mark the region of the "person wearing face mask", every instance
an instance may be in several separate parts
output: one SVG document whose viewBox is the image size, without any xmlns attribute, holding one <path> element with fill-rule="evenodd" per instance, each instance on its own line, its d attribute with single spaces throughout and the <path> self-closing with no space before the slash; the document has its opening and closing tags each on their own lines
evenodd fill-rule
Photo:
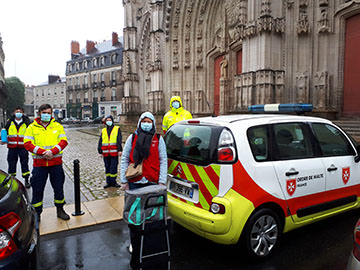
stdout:
<svg viewBox="0 0 360 270">
<path fill-rule="evenodd" d="M 170 100 L 170 110 L 164 115 L 163 120 L 162 127 L 164 134 L 165 134 L 168 129 L 174 124 L 178 122 L 183 120 L 192 119 L 192 116 L 190 112 L 184 109 L 180 96 L 172 96 Z"/>
<path fill-rule="evenodd" d="M 166 184 L 167 174 L 167 156 L 165 143 L 163 139 L 160 135 L 155 133 L 155 119 L 152 113 L 148 112 L 145 112 L 140 116 L 136 131 L 128 137 L 125 143 L 123 153 L 121 159 L 121 164 L 120 173 L 122 188 L 125 189 L 133 189 L 145 186 L 151 184 Z M 142 163 L 143 168 L 142 171 L 142 175 L 131 179 L 126 179 L 125 174 L 130 163 L 135 163 L 136 165 Z"/>
<path fill-rule="evenodd" d="M 32 200 L 31 202 L 37 213 L 39 222 L 43 206 L 43 199 L 45 186 L 48 176 L 50 176 L 50 182 L 54 191 L 54 203 L 57 209 L 57 217 L 64 220 L 69 220 L 70 216 L 64 211 L 63 206 L 65 204 L 65 200 L 63 187 L 65 179 L 65 176 L 62 165 L 62 155 L 64 149 L 68 144 L 66 135 L 63 126 L 52 117 L 52 107 L 48 104 L 44 104 L 39 107 L 38 112 L 39 117 L 35 118 L 34 122 L 30 124 L 25 133 L 24 142 L 25 149 L 32 153 L 33 159 L 33 167 L 32 176 L 30 182 L 32 189 Z"/>
<path fill-rule="evenodd" d="M 106 127 L 102 129 L 98 144 L 98 153 L 103 157 L 105 166 L 106 184 L 103 188 L 114 187 L 121 187 L 116 181 L 118 168 L 119 158 L 122 153 L 122 135 L 119 126 L 115 126 L 113 118 L 110 114 L 104 120 Z"/>
<path fill-rule="evenodd" d="M 7 122 L 5 126 L 7 133 L 7 141 L 8 153 L 7 157 L 8 165 L 8 173 L 11 175 L 16 176 L 18 158 L 20 160 L 22 175 L 25 181 L 25 187 L 30 188 L 29 178 L 30 174 L 28 163 L 29 158 L 28 153 L 24 147 L 24 136 L 26 129 L 30 123 L 30 119 L 24 114 L 24 110 L 20 107 L 15 107 L 14 113 L 11 117 Z M 6 143 L 1 142 L 2 145 Z"/>
<path fill-rule="evenodd" d="M 123 153 L 121 159 L 120 178 L 121 176 L 121 188 L 124 190 L 131 190 L 155 184 L 166 185 L 167 179 L 167 159 L 166 146 L 163 138 L 155 132 L 155 119 L 152 113 L 148 112 L 144 112 L 140 117 L 135 132 L 128 137 L 125 143 Z M 133 225 L 129 225 L 131 242 L 129 249 L 131 253 L 131 260 L 130 264 L 133 269 L 138 269 L 140 246 L 138 245 L 136 229 Z M 129 179 L 126 178 L 126 171 L 130 163 L 134 163 L 137 165 L 142 163 L 142 175 Z"/>
</svg>

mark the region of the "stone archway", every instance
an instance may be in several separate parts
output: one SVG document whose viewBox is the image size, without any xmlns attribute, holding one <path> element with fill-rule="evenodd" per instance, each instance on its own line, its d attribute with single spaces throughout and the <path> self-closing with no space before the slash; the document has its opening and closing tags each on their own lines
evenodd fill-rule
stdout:
<svg viewBox="0 0 360 270">
<path fill-rule="evenodd" d="M 359 105 L 360 95 L 360 52 L 359 48 L 360 44 L 360 14 L 347 18 L 345 25 L 345 43 L 344 66 L 344 89 L 343 108 L 343 112 L 345 115 L 349 114 L 355 114 L 360 115 L 360 109 Z"/>
</svg>

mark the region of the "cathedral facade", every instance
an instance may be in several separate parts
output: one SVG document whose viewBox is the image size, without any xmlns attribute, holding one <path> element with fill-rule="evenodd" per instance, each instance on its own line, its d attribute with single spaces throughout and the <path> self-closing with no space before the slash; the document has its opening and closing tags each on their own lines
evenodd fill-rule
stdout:
<svg viewBox="0 0 360 270">
<path fill-rule="evenodd" d="M 123 63 L 124 92 L 123 107 L 126 114 L 138 113 L 147 109 L 157 114 L 162 114 L 168 110 L 171 96 L 176 95 L 181 96 L 185 108 L 195 115 L 226 114 L 246 112 L 248 105 L 271 103 L 313 103 L 315 113 L 333 118 L 350 115 L 360 115 L 360 48 L 360 0 L 123 0 L 125 15 Z"/>
</svg>

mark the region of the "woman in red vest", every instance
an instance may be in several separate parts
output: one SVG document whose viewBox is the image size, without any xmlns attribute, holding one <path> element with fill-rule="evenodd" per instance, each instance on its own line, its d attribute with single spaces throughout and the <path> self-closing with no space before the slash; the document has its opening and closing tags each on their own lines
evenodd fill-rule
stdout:
<svg viewBox="0 0 360 270">
<path fill-rule="evenodd" d="M 165 143 L 163 139 L 160 135 L 155 133 L 155 119 L 152 113 L 148 112 L 144 112 L 139 119 L 136 131 L 128 137 L 124 146 L 121 162 L 121 183 L 123 189 L 133 189 L 142 187 L 151 184 L 161 184 L 166 185 L 167 173 L 167 156 Z M 142 163 L 142 175 L 131 179 L 126 179 L 125 173 L 130 163 L 135 163 L 136 165 Z"/>
<path fill-rule="evenodd" d="M 136 131 L 128 137 L 124 146 L 121 162 L 121 170 L 120 174 L 121 178 L 121 185 L 122 189 L 135 189 L 154 184 L 166 185 L 167 173 L 167 159 L 166 146 L 164 140 L 160 135 L 155 133 L 155 119 L 151 112 L 144 112 L 139 119 Z M 138 226 L 129 225 L 131 244 L 128 249 L 132 254 L 130 264 L 133 269 L 139 269 L 138 265 L 140 253 L 139 239 Z M 124 176 L 130 163 L 134 163 L 138 165 L 142 163 L 142 175 L 129 179 Z"/>
</svg>

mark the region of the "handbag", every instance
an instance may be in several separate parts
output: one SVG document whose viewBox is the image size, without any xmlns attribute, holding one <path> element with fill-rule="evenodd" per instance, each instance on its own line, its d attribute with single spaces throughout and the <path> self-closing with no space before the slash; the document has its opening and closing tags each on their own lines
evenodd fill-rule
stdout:
<svg viewBox="0 0 360 270">
<path fill-rule="evenodd" d="M 135 163 L 130 163 L 125 173 L 126 180 L 127 179 L 131 179 L 142 175 L 142 162 L 135 167 Z"/>
</svg>

